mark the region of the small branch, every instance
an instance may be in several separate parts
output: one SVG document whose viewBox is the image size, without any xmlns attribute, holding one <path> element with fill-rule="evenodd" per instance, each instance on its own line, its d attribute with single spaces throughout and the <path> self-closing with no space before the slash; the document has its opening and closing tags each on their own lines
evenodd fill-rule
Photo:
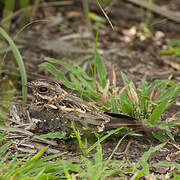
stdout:
<svg viewBox="0 0 180 180">
<path fill-rule="evenodd" d="M 127 1 L 142 7 L 149 9 L 154 12 L 169 19 L 174 21 L 180 23 L 180 14 L 176 12 L 176 13 L 173 12 L 169 10 L 161 8 L 160 6 L 154 4 L 150 4 L 146 1 L 144 0 L 138 1 L 140 0 L 127 0 Z"/>
</svg>

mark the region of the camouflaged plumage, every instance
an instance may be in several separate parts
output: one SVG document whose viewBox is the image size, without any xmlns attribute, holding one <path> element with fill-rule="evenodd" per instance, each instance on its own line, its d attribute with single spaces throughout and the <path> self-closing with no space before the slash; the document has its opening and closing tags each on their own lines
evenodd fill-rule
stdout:
<svg viewBox="0 0 180 180">
<path fill-rule="evenodd" d="M 140 121 L 134 118 L 125 115 L 119 114 L 106 113 L 96 108 L 80 98 L 72 95 L 68 93 L 62 89 L 59 83 L 40 79 L 41 80 L 36 80 L 28 83 L 27 86 L 32 89 L 34 99 L 31 104 L 29 108 L 30 116 L 32 120 L 37 126 L 40 131 L 48 131 L 46 132 L 60 131 L 66 135 L 72 133 L 72 121 L 75 126 L 82 134 L 86 133 L 99 132 L 106 130 L 117 128 L 122 126 L 126 126 L 134 129 L 137 131 L 157 131 L 157 128 L 146 126 Z"/>
</svg>

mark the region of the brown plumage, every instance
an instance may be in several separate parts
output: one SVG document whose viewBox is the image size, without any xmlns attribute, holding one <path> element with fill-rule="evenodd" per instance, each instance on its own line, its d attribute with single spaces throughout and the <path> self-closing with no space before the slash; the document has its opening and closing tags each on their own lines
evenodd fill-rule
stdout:
<svg viewBox="0 0 180 180">
<path fill-rule="evenodd" d="M 40 131 L 49 131 L 47 132 L 56 131 L 60 131 L 65 134 L 72 134 L 72 121 L 76 127 L 82 134 L 87 133 L 98 132 L 111 129 L 118 128 L 124 126 L 132 128 L 136 131 L 156 131 L 160 129 L 155 128 L 144 125 L 141 121 L 131 117 L 121 114 L 117 114 L 107 113 L 96 108 L 80 98 L 72 95 L 68 93 L 62 89 L 59 83 L 41 79 L 30 82 L 25 86 L 27 86 L 32 89 L 34 99 L 29 108 L 30 116 L 32 120 L 38 127 Z"/>
</svg>

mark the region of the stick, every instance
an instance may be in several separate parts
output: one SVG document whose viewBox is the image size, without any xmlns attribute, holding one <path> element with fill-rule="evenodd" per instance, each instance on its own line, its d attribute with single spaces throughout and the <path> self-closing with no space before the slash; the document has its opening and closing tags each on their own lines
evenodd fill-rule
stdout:
<svg viewBox="0 0 180 180">
<path fill-rule="evenodd" d="M 154 12 L 158 14 L 176 22 L 180 23 L 180 13 L 175 12 L 177 13 L 175 13 L 169 10 L 165 10 L 159 6 L 154 4 L 150 4 L 146 1 L 142 0 L 127 0 L 127 1 L 140 6 L 145 8 L 150 9 Z"/>
</svg>

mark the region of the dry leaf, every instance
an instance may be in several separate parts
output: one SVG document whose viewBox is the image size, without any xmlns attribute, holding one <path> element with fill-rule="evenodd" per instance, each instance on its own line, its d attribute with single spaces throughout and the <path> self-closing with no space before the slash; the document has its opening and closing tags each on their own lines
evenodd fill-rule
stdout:
<svg viewBox="0 0 180 180">
<path fill-rule="evenodd" d="M 161 94 L 161 92 L 157 92 L 153 98 L 153 101 L 159 98 Z"/>
<path fill-rule="evenodd" d="M 100 91 L 102 93 L 103 93 L 103 89 L 97 81 L 96 84 L 97 87 L 99 92 Z"/>
<path fill-rule="evenodd" d="M 139 99 L 137 94 L 133 88 L 131 84 L 129 86 L 130 88 L 130 92 L 132 97 L 136 103 L 137 104 L 139 104 Z"/>
<path fill-rule="evenodd" d="M 105 87 L 103 90 L 103 93 L 102 98 L 103 104 L 106 104 L 108 100 L 108 96 L 109 84 L 110 84 L 108 79 Z"/>
<path fill-rule="evenodd" d="M 112 83 L 115 88 L 116 86 L 116 73 L 114 67 L 112 67 L 113 78 L 113 82 Z"/>
<path fill-rule="evenodd" d="M 77 11 L 71 11 L 66 14 L 67 18 L 75 18 L 82 17 L 82 13 Z"/>
<path fill-rule="evenodd" d="M 35 123 L 31 123 L 24 129 L 28 131 L 33 131 L 37 129 L 37 125 Z"/>
</svg>

